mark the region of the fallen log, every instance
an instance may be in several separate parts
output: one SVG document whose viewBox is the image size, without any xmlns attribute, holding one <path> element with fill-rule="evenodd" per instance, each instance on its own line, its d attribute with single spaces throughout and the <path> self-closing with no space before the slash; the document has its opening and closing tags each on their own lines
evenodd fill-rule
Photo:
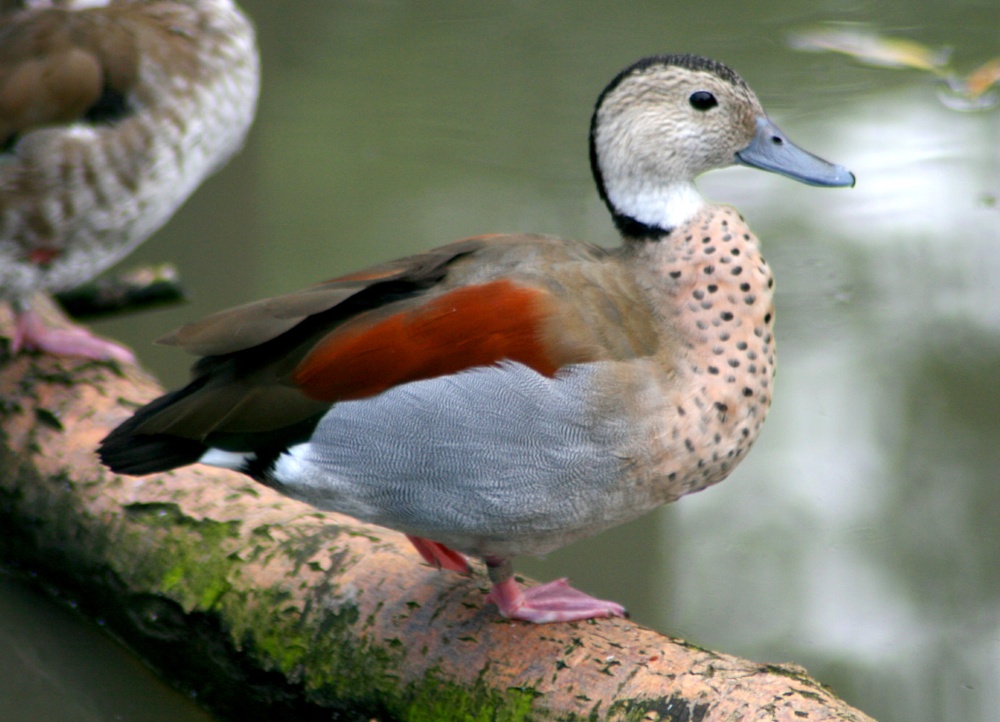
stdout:
<svg viewBox="0 0 1000 722">
<path fill-rule="evenodd" d="M 488 585 L 481 572 L 470 579 L 424 566 L 400 534 L 288 500 L 238 474 L 198 467 L 143 478 L 117 477 L 99 465 L 93 451 L 100 439 L 135 408 L 162 392 L 153 379 L 139 368 L 7 352 L 0 362 L 0 559 L 75 602 L 175 686 L 192 693 L 224 719 L 367 720 L 659 720 L 705 722 L 720 720 L 869 721 L 796 666 L 762 664 L 700 648 L 620 619 L 539 626 L 503 620 L 482 600 Z M 10 315 L 0 311 L 0 335 L 10 335 Z"/>
</svg>

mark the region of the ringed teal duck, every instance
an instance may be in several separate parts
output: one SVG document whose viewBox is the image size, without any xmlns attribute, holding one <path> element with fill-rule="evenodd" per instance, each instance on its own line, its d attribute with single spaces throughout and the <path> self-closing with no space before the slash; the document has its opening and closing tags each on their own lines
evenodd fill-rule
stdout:
<svg viewBox="0 0 1000 722">
<path fill-rule="evenodd" d="M 0 298 L 13 303 L 17 321 L 12 347 L 99 359 L 133 360 L 132 352 L 79 328 L 48 328 L 30 308 L 29 299 L 37 291 L 64 291 L 86 282 L 116 262 L 161 227 L 207 175 L 221 167 L 241 145 L 254 115 L 258 88 L 258 62 L 252 26 L 230 0 L 6 0 L 0 3 Z"/>
<path fill-rule="evenodd" d="M 484 559 L 493 586 L 487 597 L 505 617 L 540 623 L 622 615 L 622 606 L 575 591 L 563 579 L 523 590 L 514 580 L 510 559 L 520 555 L 541 555 L 724 479 L 754 443 L 770 402 L 774 362 L 772 277 L 753 235 L 735 210 L 706 203 L 694 188 L 696 175 L 740 163 L 820 186 L 853 186 L 852 173 L 800 150 L 768 119 L 751 89 L 735 72 L 720 63 L 688 54 L 641 59 L 617 75 L 600 95 L 591 123 L 590 154 L 597 187 L 624 239 L 614 250 L 547 236 L 520 234 L 475 237 L 334 279 L 301 291 L 223 311 L 172 333 L 163 340 L 200 356 L 191 383 L 142 407 L 104 439 L 99 450 L 103 463 L 122 474 L 148 474 L 198 462 L 235 469 L 294 498 L 406 533 L 427 563 L 467 572 L 466 554 Z"/>
</svg>

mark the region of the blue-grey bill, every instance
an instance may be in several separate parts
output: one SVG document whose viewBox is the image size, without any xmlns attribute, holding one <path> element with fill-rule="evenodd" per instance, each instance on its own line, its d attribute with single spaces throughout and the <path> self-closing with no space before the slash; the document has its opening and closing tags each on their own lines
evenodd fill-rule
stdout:
<svg viewBox="0 0 1000 722">
<path fill-rule="evenodd" d="M 756 168 L 777 173 L 810 185 L 829 187 L 852 187 L 855 183 L 855 177 L 851 172 L 842 166 L 828 162 L 800 148 L 790 141 L 780 129 L 766 117 L 758 117 L 757 122 L 757 132 L 750 144 L 744 149 L 735 154 L 739 163 Z"/>
</svg>

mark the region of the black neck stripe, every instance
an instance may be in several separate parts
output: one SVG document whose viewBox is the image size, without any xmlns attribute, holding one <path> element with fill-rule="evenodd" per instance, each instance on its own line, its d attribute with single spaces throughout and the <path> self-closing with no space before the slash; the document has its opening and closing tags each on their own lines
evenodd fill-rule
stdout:
<svg viewBox="0 0 1000 722">
<path fill-rule="evenodd" d="M 667 229 L 659 226 L 646 224 L 631 217 L 620 213 L 616 211 L 612 208 L 612 217 L 616 227 L 623 237 L 638 239 L 659 240 L 671 233 L 673 229 Z"/>
</svg>

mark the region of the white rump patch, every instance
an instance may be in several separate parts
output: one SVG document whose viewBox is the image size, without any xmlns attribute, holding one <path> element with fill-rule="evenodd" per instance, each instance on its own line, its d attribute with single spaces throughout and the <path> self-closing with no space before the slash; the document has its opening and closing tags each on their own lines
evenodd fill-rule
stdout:
<svg viewBox="0 0 1000 722">
<path fill-rule="evenodd" d="M 200 457 L 199 462 L 203 464 L 232 470 L 241 471 L 246 466 L 247 462 L 255 458 L 254 452 L 232 452 L 214 448 L 210 448 Z"/>
<path fill-rule="evenodd" d="M 305 460 L 309 458 L 312 451 L 310 443 L 304 442 L 290 447 L 280 454 L 275 461 L 273 473 L 274 478 L 284 483 L 293 483 L 306 474 Z"/>
</svg>

